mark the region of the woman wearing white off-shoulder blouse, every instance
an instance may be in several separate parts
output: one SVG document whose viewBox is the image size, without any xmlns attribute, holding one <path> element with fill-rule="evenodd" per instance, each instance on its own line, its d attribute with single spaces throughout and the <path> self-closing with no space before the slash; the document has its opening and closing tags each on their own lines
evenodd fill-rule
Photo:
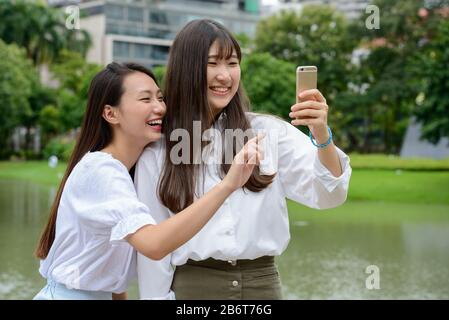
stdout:
<svg viewBox="0 0 449 320">
<path fill-rule="evenodd" d="M 291 124 L 272 116 L 250 113 L 240 81 L 240 48 L 233 36 L 220 24 L 210 20 L 197 20 L 189 23 L 179 32 L 171 48 L 164 89 L 167 96 L 167 112 L 163 131 L 165 138 L 145 149 L 136 167 L 135 183 L 139 199 L 149 206 L 157 223 L 175 215 L 220 181 L 229 168 L 229 164 L 213 162 L 238 151 L 233 142 L 226 141 L 226 131 L 265 131 L 265 158 L 255 170 L 247 183 L 228 198 L 202 230 L 182 246 L 160 261 L 154 261 L 138 254 L 138 275 L 141 298 L 146 299 L 173 297 L 173 291 L 177 299 L 282 299 L 281 282 L 274 259 L 285 250 L 290 239 L 287 205 L 287 198 L 310 207 L 320 209 L 335 207 L 346 201 L 351 171 L 348 157 L 334 145 L 330 129 L 327 125 L 328 107 L 324 98 L 318 90 L 303 91 L 299 97 L 301 102 L 292 106 L 290 116 L 293 120 Z M 191 163 L 173 163 L 169 156 L 179 151 L 173 139 L 181 128 L 189 132 L 192 146 L 197 135 L 211 142 L 212 147 L 206 150 L 196 149 L 186 157 Z M 307 125 L 313 134 L 311 139 L 292 125 Z M 205 160 L 202 164 L 192 164 L 198 158 Z M 201 127 L 195 127 L 195 121 L 201 121 Z M 202 152 L 200 157 L 194 152 Z"/>
</svg>

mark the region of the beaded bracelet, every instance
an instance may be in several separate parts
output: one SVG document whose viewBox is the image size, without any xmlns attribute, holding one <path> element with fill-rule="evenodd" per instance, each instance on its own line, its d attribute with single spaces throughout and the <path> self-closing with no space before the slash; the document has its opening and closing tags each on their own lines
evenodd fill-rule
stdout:
<svg viewBox="0 0 449 320">
<path fill-rule="evenodd" d="M 329 137 L 327 141 L 325 143 L 321 144 L 317 144 L 313 137 L 312 133 L 313 132 L 309 131 L 309 135 L 310 139 L 314 146 L 315 146 L 319 148 L 323 148 L 327 146 L 331 143 L 333 135 L 332 136 L 332 132 L 329 126 L 327 127 L 328 129 Z"/>
</svg>

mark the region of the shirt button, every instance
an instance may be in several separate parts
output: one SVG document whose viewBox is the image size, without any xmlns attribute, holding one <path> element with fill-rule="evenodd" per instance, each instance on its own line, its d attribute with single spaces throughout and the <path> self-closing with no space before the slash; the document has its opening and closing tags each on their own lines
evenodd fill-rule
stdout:
<svg viewBox="0 0 449 320">
<path fill-rule="evenodd" d="M 233 230 L 230 230 L 226 231 L 226 234 L 229 235 L 233 235 Z"/>
<path fill-rule="evenodd" d="M 234 280 L 232 283 L 233 286 L 236 287 L 237 287 L 239 283 L 237 282 L 239 281 Z"/>
</svg>

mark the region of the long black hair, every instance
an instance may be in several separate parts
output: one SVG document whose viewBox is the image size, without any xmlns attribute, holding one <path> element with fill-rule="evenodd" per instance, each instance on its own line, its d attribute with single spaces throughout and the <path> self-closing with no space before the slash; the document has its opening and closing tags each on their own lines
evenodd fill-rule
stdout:
<svg viewBox="0 0 449 320">
<path fill-rule="evenodd" d="M 45 259 L 54 241 L 55 235 L 57 213 L 62 193 L 67 179 L 75 166 L 87 152 L 101 150 L 107 146 L 112 140 L 112 130 L 109 124 L 102 116 L 103 110 L 106 105 L 114 106 L 118 106 L 124 92 L 123 83 L 126 76 L 132 73 L 139 72 L 146 74 L 150 77 L 157 83 L 156 78 L 152 72 L 146 68 L 138 64 L 132 63 L 125 63 L 121 64 L 113 62 L 109 64 L 93 78 L 89 88 L 87 106 L 80 133 L 69 161 L 64 175 L 51 208 L 49 218 L 36 249 L 35 254 L 39 259 Z"/>
<path fill-rule="evenodd" d="M 214 42 L 218 41 L 219 53 L 218 59 L 229 59 L 235 50 L 239 61 L 241 61 L 241 52 L 239 44 L 229 31 L 223 25 L 211 20 L 204 19 L 191 21 L 178 33 L 171 47 L 164 87 L 165 93 L 167 110 L 164 120 L 163 131 L 165 135 L 166 155 L 162 174 L 159 182 L 158 193 L 162 203 L 173 212 L 178 212 L 190 205 L 193 201 L 195 190 L 195 180 L 198 166 L 193 160 L 197 155 L 198 150 L 193 150 L 193 121 L 201 121 L 201 135 L 214 123 L 214 116 L 207 99 L 207 69 L 209 49 Z M 224 120 L 224 129 L 240 129 L 244 131 L 251 127 L 245 113 L 249 108 L 249 102 L 240 83 L 236 93 L 226 108 L 226 116 Z M 173 164 L 170 158 L 171 150 L 178 143 L 169 139 L 172 132 L 179 127 L 189 131 L 191 141 L 190 164 Z M 274 176 L 261 175 L 257 166 L 244 187 L 254 192 L 259 192 L 268 186 L 272 181 Z M 231 165 L 223 161 L 221 167 L 222 177 L 227 173 Z M 232 150 L 225 150 L 224 155 L 232 153 L 233 158 L 238 151 L 232 143 Z M 224 148 L 231 148 L 227 144 Z"/>
</svg>

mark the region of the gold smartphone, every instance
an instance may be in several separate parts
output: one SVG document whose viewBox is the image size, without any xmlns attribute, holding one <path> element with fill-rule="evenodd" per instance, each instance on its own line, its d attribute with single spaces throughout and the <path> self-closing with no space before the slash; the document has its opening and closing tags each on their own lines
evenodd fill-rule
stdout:
<svg viewBox="0 0 449 320">
<path fill-rule="evenodd" d="M 315 66 L 298 66 L 296 70 L 296 103 L 300 102 L 299 99 L 298 94 L 304 90 L 315 89 L 317 88 L 317 67 Z"/>
</svg>

